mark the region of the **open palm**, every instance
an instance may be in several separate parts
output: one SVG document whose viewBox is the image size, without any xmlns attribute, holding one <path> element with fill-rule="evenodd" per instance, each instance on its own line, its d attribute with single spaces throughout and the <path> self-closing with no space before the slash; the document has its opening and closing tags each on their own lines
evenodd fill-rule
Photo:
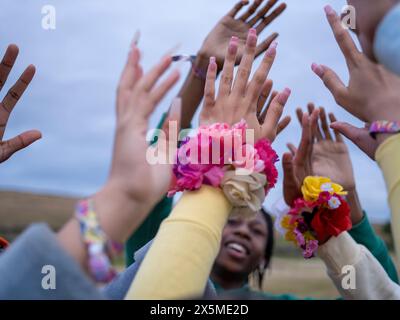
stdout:
<svg viewBox="0 0 400 320">
<path fill-rule="evenodd" d="M 228 14 L 223 17 L 209 34 L 205 40 L 199 53 L 207 58 L 215 56 L 219 71 L 223 67 L 226 49 L 230 41 L 233 36 L 237 37 L 239 43 L 238 52 L 235 64 L 239 64 L 243 55 L 248 33 L 251 28 L 255 28 L 258 35 L 276 18 L 286 9 L 286 4 L 282 4 L 275 9 L 270 15 L 266 16 L 270 10 L 279 0 L 271 0 L 267 2 L 265 6 L 260 9 L 252 19 L 251 17 L 258 9 L 264 0 L 256 0 L 242 16 L 238 18 L 235 17 L 245 4 L 246 6 L 246 1 L 239 2 Z M 256 51 L 256 57 L 263 53 L 269 47 L 272 42 L 279 34 L 274 33 L 257 46 Z"/>
<path fill-rule="evenodd" d="M 36 130 L 27 131 L 9 140 L 3 140 L 3 138 L 11 112 L 32 80 L 35 73 L 35 66 L 29 65 L 17 81 L 9 90 L 2 101 L 0 103 L 0 163 L 1 163 L 7 160 L 16 152 L 28 146 L 37 140 L 41 138 L 41 133 Z M 15 45 L 10 45 L 7 49 L 0 65 L 0 91 L 1 91 L 13 67 L 18 55 L 19 51 L 18 47 Z"/>
</svg>

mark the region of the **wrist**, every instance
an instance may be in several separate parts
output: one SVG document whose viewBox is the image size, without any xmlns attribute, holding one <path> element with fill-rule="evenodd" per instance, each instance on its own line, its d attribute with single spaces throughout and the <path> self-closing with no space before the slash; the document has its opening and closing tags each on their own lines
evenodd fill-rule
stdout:
<svg viewBox="0 0 400 320">
<path fill-rule="evenodd" d="M 351 219 L 353 226 L 359 224 L 362 220 L 364 216 L 358 195 L 355 189 L 353 190 L 349 190 L 346 199 L 350 207 L 351 211 Z"/>
<path fill-rule="evenodd" d="M 196 59 L 194 63 L 194 67 L 204 71 L 205 73 L 207 72 L 210 60 L 210 59 L 213 55 L 201 49 L 197 54 Z M 222 69 L 220 65 L 218 63 L 218 59 L 217 62 L 217 73 L 219 73 Z"/>
<path fill-rule="evenodd" d="M 114 241 L 123 243 L 127 240 L 134 230 L 140 223 L 145 214 L 150 211 L 149 205 L 147 203 L 140 203 L 126 192 L 116 181 L 110 180 L 100 191 L 93 196 L 94 206 L 99 218 L 100 224 L 102 228 L 109 238 Z"/>
</svg>

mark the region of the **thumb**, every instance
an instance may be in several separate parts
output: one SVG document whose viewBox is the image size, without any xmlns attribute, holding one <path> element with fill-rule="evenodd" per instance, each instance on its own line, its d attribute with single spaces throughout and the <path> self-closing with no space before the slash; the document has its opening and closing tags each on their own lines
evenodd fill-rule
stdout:
<svg viewBox="0 0 400 320">
<path fill-rule="evenodd" d="M 0 163 L 9 159 L 12 155 L 18 151 L 27 147 L 36 141 L 42 138 L 42 133 L 36 130 L 30 130 L 19 135 L 9 140 L 2 143 L 2 148 L 0 148 Z"/>
<path fill-rule="evenodd" d="M 282 163 L 284 176 L 283 179 L 283 190 L 285 202 L 290 206 L 297 197 L 299 193 L 297 180 L 295 176 L 293 162 L 293 157 L 291 153 L 284 153 L 282 159 Z"/>
<path fill-rule="evenodd" d="M 372 159 L 374 160 L 376 150 L 378 145 L 376 141 L 371 137 L 367 128 L 358 128 L 348 123 L 344 122 L 334 122 L 329 126 L 333 129 L 337 131 L 343 135 L 351 141 L 361 149 L 365 153 Z"/>
</svg>

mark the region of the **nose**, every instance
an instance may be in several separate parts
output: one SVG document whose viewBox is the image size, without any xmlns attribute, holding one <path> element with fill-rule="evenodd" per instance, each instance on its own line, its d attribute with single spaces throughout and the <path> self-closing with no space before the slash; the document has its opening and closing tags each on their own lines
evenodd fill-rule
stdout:
<svg viewBox="0 0 400 320">
<path fill-rule="evenodd" d="M 250 231 L 248 226 L 247 223 L 243 222 L 242 222 L 235 228 L 234 233 L 236 235 L 246 239 L 248 240 L 252 239 L 250 237 Z"/>
</svg>

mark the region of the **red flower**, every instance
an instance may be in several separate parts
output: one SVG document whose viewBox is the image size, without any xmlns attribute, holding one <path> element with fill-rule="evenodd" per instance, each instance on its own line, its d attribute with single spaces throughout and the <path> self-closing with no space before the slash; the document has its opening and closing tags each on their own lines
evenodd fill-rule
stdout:
<svg viewBox="0 0 400 320">
<path fill-rule="evenodd" d="M 275 163 L 279 161 L 279 157 L 267 139 L 261 139 L 255 144 L 254 148 L 256 149 L 260 159 L 264 161 L 265 168 L 264 171 L 267 177 L 267 181 L 266 192 L 274 187 L 277 181 L 278 176 L 278 172 L 276 168 Z"/>
<path fill-rule="evenodd" d="M 316 212 L 311 223 L 312 228 L 315 232 L 318 240 L 320 244 L 322 244 L 329 240 L 330 237 L 333 236 L 337 237 L 341 233 L 348 230 L 352 228 L 352 223 L 350 217 L 350 208 L 346 201 L 341 197 L 341 204 L 336 210 L 331 210 L 323 206 Z"/>
<path fill-rule="evenodd" d="M 7 240 L 1 237 L 0 238 L 0 249 L 4 249 L 8 247 L 9 244 Z"/>
</svg>

